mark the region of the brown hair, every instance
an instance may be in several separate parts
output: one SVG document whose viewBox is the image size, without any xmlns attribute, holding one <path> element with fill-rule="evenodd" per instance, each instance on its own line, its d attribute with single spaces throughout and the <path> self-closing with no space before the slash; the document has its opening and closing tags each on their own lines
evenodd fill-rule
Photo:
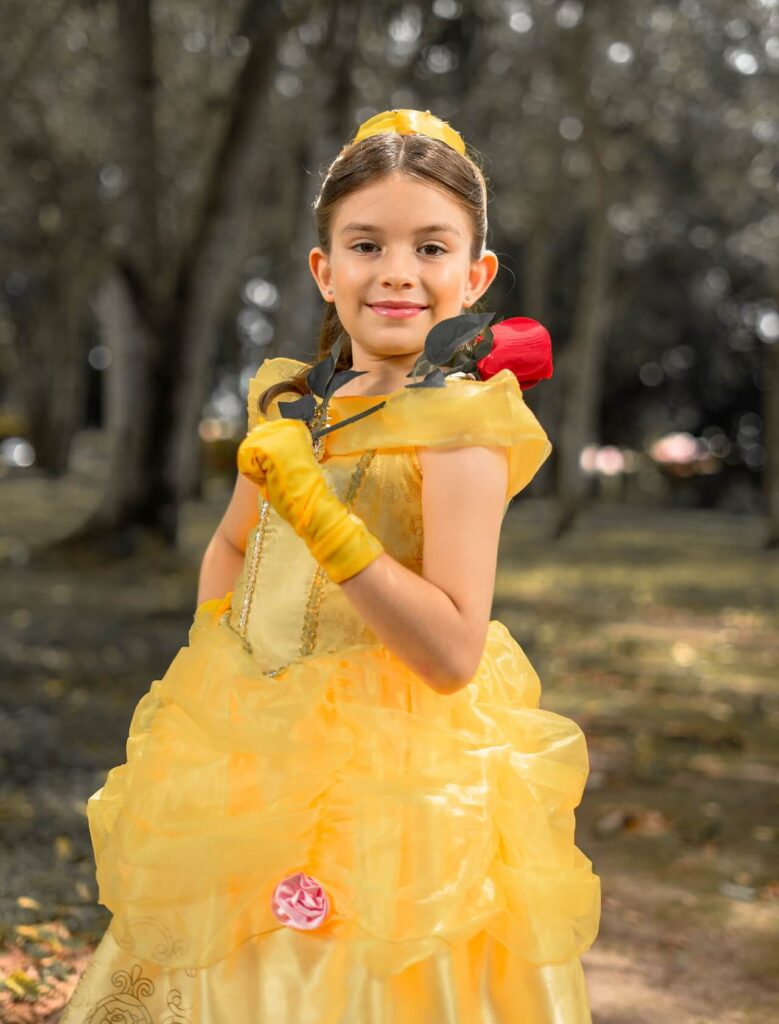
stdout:
<svg viewBox="0 0 779 1024">
<path fill-rule="evenodd" d="M 332 223 L 338 203 L 346 196 L 363 186 L 394 173 L 400 173 L 420 181 L 442 187 L 460 202 L 470 217 L 473 229 L 471 259 L 479 259 L 483 253 L 487 229 L 487 187 L 483 172 L 472 157 L 461 155 L 445 143 L 421 134 L 402 135 L 392 132 L 381 132 L 348 147 L 331 163 L 317 198 L 313 204 L 319 245 L 326 253 L 330 252 Z M 352 365 L 351 340 L 343 329 L 334 303 L 327 303 L 319 335 L 316 360 L 289 379 L 275 383 L 264 390 L 258 399 L 258 410 L 264 414 L 270 402 L 280 393 L 295 392 L 299 395 L 310 394 L 306 378 L 313 365 L 326 357 L 333 345 L 343 332 L 344 338 L 336 370 L 350 369 Z M 474 312 L 482 311 L 478 302 L 469 307 Z"/>
</svg>

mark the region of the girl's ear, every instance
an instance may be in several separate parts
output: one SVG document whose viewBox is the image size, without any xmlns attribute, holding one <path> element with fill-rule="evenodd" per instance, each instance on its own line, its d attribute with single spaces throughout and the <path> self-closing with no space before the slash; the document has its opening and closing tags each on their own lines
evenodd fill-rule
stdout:
<svg viewBox="0 0 779 1024">
<path fill-rule="evenodd" d="M 317 246 L 312 249 L 309 254 L 309 265 L 311 272 L 324 299 L 328 302 L 334 302 L 334 296 L 330 290 L 332 273 L 327 255 L 322 248 Z"/>
<path fill-rule="evenodd" d="M 488 289 L 496 277 L 499 267 L 499 261 L 497 255 L 491 250 L 486 249 L 480 259 L 472 261 L 468 279 L 468 292 L 470 305 L 476 302 Z"/>
</svg>

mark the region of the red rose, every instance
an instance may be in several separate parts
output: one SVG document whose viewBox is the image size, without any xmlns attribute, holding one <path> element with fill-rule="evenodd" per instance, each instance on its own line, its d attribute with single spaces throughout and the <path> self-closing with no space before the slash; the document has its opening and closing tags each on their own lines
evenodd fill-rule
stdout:
<svg viewBox="0 0 779 1024">
<path fill-rule="evenodd" d="M 492 350 L 476 364 L 481 380 L 488 379 L 507 367 L 517 378 L 522 390 L 527 390 L 541 380 L 552 377 L 553 368 L 550 336 L 546 328 L 536 320 L 528 317 L 513 317 L 491 327 L 494 339 Z"/>
</svg>

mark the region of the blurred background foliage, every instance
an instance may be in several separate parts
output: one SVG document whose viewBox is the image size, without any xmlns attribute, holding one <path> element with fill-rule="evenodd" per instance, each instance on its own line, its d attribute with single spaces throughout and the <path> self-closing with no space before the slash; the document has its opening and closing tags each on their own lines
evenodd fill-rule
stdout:
<svg viewBox="0 0 779 1024">
<path fill-rule="evenodd" d="M 232 483 L 235 445 L 245 430 L 247 382 L 267 356 L 313 359 L 322 304 L 306 262 L 315 239 L 310 206 L 326 165 L 365 117 L 392 106 L 428 109 L 451 122 L 480 154 L 491 189 L 489 244 L 503 265 L 485 303 L 500 319 L 523 314 L 543 321 L 552 335 L 556 373 L 525 396 L 554 443 L 554 452 L 527 493 L 555 500 L 556 533 L 565 531 L 587 501 L 601 497 L 637 505 L 710 508 L 765 515 L 765 543 L 779 538 L 778 404 L 779 346 L 776 73 L 779 62 L 779 9 L 775 0 L 630 0 L 436 0 L 432 3 L 221 0 L 40 0 L 6 0 L 0 11 L 2 116 L 0 271 L 0 472 L 9 477 L 86 472 L 93 498 L 71 540 L 151 532 L 174 544 L 183 501 Z"/>
</svg>

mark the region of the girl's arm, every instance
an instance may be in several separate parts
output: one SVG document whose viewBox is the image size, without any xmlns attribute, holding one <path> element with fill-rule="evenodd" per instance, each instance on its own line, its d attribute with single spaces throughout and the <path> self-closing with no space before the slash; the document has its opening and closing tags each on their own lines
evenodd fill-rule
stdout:
<svg viewBox="0 0 779 1024">
<path fill-rule="evenodd" d="M 258 486 L 238 473 L 234 490 L 228 506 L 208 545 L 201 563 L 197 601 L 198 605 L 212 598 L 221 598 L 229 591 L 233 590 L 237 578 L 242 568 L 248 534 L 258 520 Z"/>
<path fill-rule="evenodd" d="M 419 577 L 385 552 L 355 575 L 340 583 L 344 593 L 376 636 L 435 690 L 449 695 L 468 683 L 476 672 L 483 653 L 492 605 L 500 532 L 504 511 L 509 465 L 505 449 L 471 446 L 453 449 L 419 448 L 418 455 L 423 474 L 422 497 L 424 532 L 423 574 Z"/>
</svg>

